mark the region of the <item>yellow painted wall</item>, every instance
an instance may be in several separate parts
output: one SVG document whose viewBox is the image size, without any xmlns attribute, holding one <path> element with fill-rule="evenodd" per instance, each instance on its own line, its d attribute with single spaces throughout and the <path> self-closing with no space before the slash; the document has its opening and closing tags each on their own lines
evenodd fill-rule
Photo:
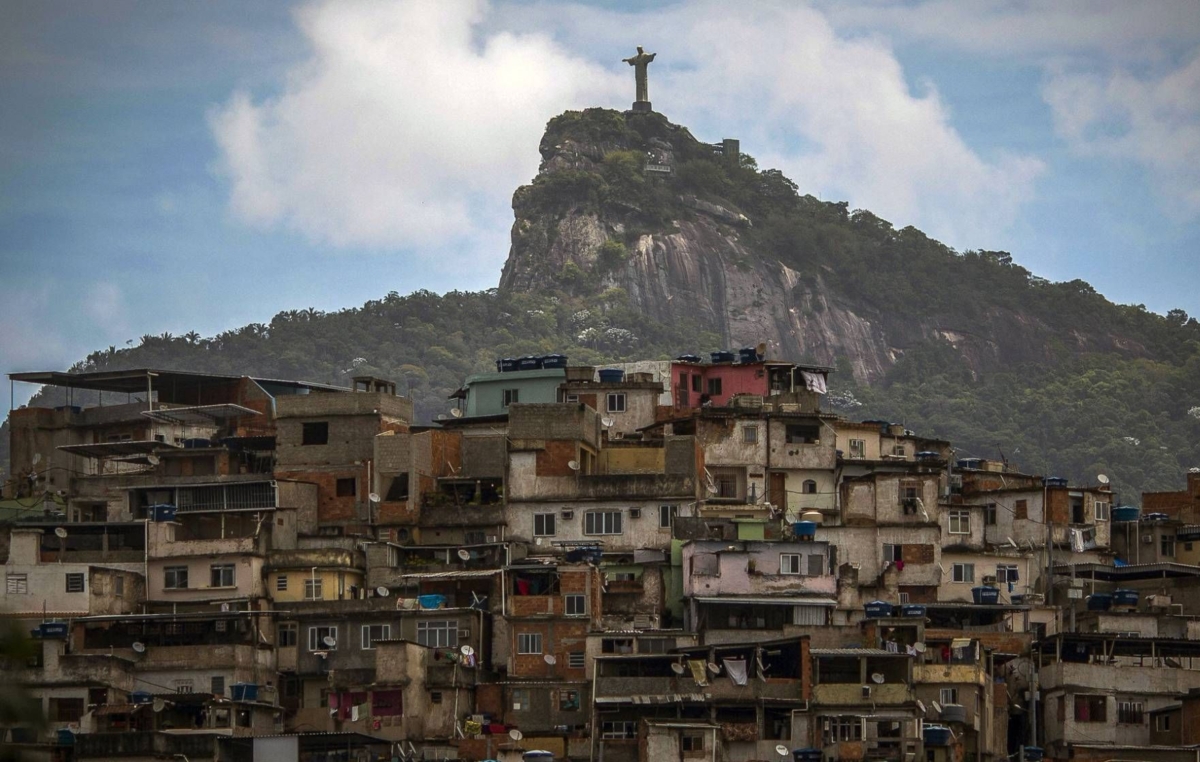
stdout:
<svg viewBox="0 0 1200 762">
<path fill-rule="evenodd" d="M 269 572 L 265 581 L 268 593 L 275 602 L 301 602 L 305 600 L 305 583 L 314 577 L 311 569 L 279 570 Z M 362 573 L 356 570 L 347 569 L 339 570 L 318 568 L 314 576 L 322 582 L 322 599 L 327 601 L 350 598 L 350 585 L 362 588 L 364 581 Z M 286 590 L 278 590 L 278 577 L 287 577 Z M 342 593 L 339 597 L 339 574 L 342 580 L 341 587 Z"/>
</svg>

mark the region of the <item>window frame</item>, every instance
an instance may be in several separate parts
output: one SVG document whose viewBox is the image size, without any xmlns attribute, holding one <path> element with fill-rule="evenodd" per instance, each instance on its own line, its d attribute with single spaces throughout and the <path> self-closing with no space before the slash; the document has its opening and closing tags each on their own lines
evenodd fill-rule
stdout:
<svg viewBox="0 0 1200 762">
<path fill-rule="evenodd" d="M 82 572 L 69 572 L 65 574 L 65 593 L 86 593 L 86 574 Z"/>
<path fill-rule="evenodd" d="M 361 650 L 376 650 L 375 641 L 390 639 L 390 623 L 380 623 L 378 624 L 365 624 L 361 626 L 360 637 L 360 644 Z M 377 628 L 380 632 L 379 637 L 375 637 L 371 631 Z"/>
<path fill-rule="evenodd" d="M 558 516 L 556 512 L 533 513 L 533 537 L 553 537 L 557 536 L 557 520 Z M 539 523 L 542 525 L 539 530 Z"/>
<path fill-rule="evenodd" d="M 606 394 L 606 412 L 613 413 L 623 413 L 627 411 L 627 396 L 625 392 L 610 392 Z"/>
<path fill-rule="evenodd" d="M 541 632 L 516 632 L 517 642 L 517 649 L 516 653 L 519 655 L 541 655 L 544 653 L 543 648 L 543 638 Z M 531 650 L 534 648 L 538 650 Z"/>
<path fill-rule="evenodd" d="M 895 543 L 882 543 L 883 557 L 883 561 L 894 563 L 898 561 L 903 561 L 903 545 Z"/>
<path fill-rule="evenodd" d="M 164 590 L 185 590 L 189 589 L 189 567 L 186 565 L 163 566 L 163 586 Z M 180 584 L 180 577 L 182 577 L 182 584 Z"/>
<path fill-rule="evenodd" d="M 1140 725 L 1144 724 L 1146 719 L 1145 702 L 1131 699 L 1127 700 L 1123 700 L 1117 699 L 1117 724 L 1134 725 Z"/>
<path fill-rule="evenodd" d="M 954 687 L 941 687 L 939 691 L 939 702 L 944 706 L 948 704 L 953 705 L 959 705 L 959 695 L 958 688 Z"/>
<path fill-rule="evenodd" d="M 276 628 L 276 647 L 294 647 L 298 646 L 298 635 L 299 629 L 298 622 L 279 622 Z"/>
<path fill-rule="evenodd" d="M 305 578 L 304 600 L 309 601 L 323 600 L 323 585 L 324 579 L 320 577 L 316 578 Z"/>
<path fill-rule="evenodd" d="M 513 404 L 519 404 L 519 387 L 517 388 L 509 388 L 501 390 L 502 398 L 502 407 L 506 408 Z"/>
<path fill-rule="evenodd" d="M 1111 501 L 1094 501 L 1094 509 L 1095 521 L 1110 521 L 1111 515 Z"/>
<path fill-rule="evenodd" d="M 866 440 L 853 438 L 848 440 L 848 459 L 861 460 L 866 460 Z"/>
<path fill-rule="evenodd" d="M 951 582 L 962 584 L 974 584 L 975 580 L 975 564 L 971 562 L 956 562 L 952 564 L 951 577 Z"/>
<path fill-rule="evenodd" d="M 25 595 L 29 594 L 28 585 L 28 573 L 22 573 L 8 572 L 6 575 L 6 595 Z"/>
<path fill-rule="evenodd" d="M 997 526 L 998 507 L 995 502 L 985 504 L 984 511 L 984 523 L 985 527 L 991 526 L 992 527 Z"/>
<path fill-rule="evenodd" d="M 759 440 L 758 433 L 758 426 L 751 424 L 749 425 L 744 425 L 741 427 L 742 435 L 742 442 L 745 444 L 758 444 Z"/>
<path fill-rule="evenodd" d="M 1072 705 L 1074 721 L 1080 723 L 1107 723 L 1107 696 L 1103 694 L 1073 694 L 1073 707 Z M 1099 718 L 1092 716 L 1092 710 L 1097 707 L 1101 709 Z M 1081 718 L 1081 709 L 1086 710 L 1087 718 Z"/>
<path fill-rule="evenodd" d="M 1019 581 L 1019 565 L 1015 564 L 997 564 L 995 576 L 998 583 L 1015 583 Z"/>
<path fill-rule="evenodd" d="M 707 393 L 710 397 L 719 396 L 722 394 L 723 385 L 721 377 L 715 377 L 713 378 L 708 378 L 706 386 Z"/>
<path fill-rule="evenodd" d="M 679 512 L 679 506 L 675 504 L 665 504 L 659 506 L 659 529 L 669 529 L 673 528 L 673 523 Z"/>
<path fill-rule="evenodd" d="M 587 616 L 587 596 L 579 593 L 569 593 L 564 595 L 564 616 Z"/>
<path fill-rule="evenodd" d="M 591 536 L 614 536 L 623 534 L 623 511 L 616 509 L 600 510 L 590 510 L 585 512 L 583 534 Z"/>
<path fill-rule="evenodd" d="M 309 652 L 326 651 L 336 651 L 340 642 L 338 631 L 339 627 L 336 625 L 310 625 L 308 628 L 308 634 L 307 643 Z M 328 646 L 323 642 L 323 638 L 327 635 L 332 636 L 334 642 L 334 646 Z M 324 634 L 320 634 L 323 630 Z"/>
<path fill-rule="evenodd" d="M 335 480 L 335 496 L 340 498 L 347 497 L 357 497 L 357 477 L 340 477 Z"/>
<path fill-rule="evenodd" d="M 779 558 L 779 574 L 790 576 L 804 576 L 804 555 L 799 553 L 780 553 Z"/>
<path fill-rule="evenodd" d="M 958 535 L 962 536 L 971 534 L 971 512 L 967 509 L 953 509 L 947 513 L 948 523 L 947 530 L 949 534 Z"/>
<path fill-rule="evenodd" d="M 236 564 L 228 563 L 210 564 L 210 588 L 231 588 L 236 587 Z M 224 584 L 226 571 L 228 572 L 229 584 Z M 219 581 L 223 584 L 215 584 Z M 218 580 L 218 575 L 220 575 L 220 579 Z"/>
<path fill-rule="evenodd" d="M 459 639 L 459 622 L 455 620 L 418 620 L 416 631 L 417 643 L 428 647 L 439 648 L 457 648 Z M 426 642 L 421 642 L 423 637 Z"/>
</svg>

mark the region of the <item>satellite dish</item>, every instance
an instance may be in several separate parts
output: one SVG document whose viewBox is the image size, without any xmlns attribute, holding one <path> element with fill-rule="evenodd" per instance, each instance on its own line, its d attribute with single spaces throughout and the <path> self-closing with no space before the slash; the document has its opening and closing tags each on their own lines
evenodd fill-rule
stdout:
<svg viewBox="0 0 1200 762">
<path fill-rule="evenodd" d="M 551 665 L 555 665 L 557 660 L 553 654 L 546 654 L 543 658 L 546 664 Z"/>
<path fill-rule="evenodd" d="M 370 502 L 377 503 L 381 502 L 381 497 L 377 494 L 379 493 L 371 492 L 368 496 Z"/>
<path fill-rule="evenodd" d="M 918 708 L 923 715 L 927 712 L 926 708 L 923 702 L 917 699 L 916 703 Z"/>
<path fill-rule="evenodd" d="M 160 461 L 160 457 L 152 453 L 147 455 L 147 461 L 150 465 L 154 466 L 159 465 Z"/>
<path fill-rule="evenodd" d="M 161 712 L 165 709 L 166 705 L 165 701 L 160 698 L 154 698 L 152 704 L 152 708 L 155 713 Z"/>
<path fill-rule="evenodd" d="M 775 747 L 776 753 L 782 757 L 786 758 L 790 756 L 788 748 L 784 744 L 780 744 Z"/>
<path fill-rule="evenodd" d="M 470 560 L 471 556 L 470 552 L 465 549 L 460 549 L 457 551 L 457 555 L 460 560 L 466 561 Z"/>
<path fill-rule="evenodd" d="M 601 420 L 602 425 L 607 428 L 611 427 L 615 424 L 615 420 L 610 417 L 603 417 Z"/>
<path fill-rule="evenodd" d="M 444 420 L 448 417 L 444 413 L 442 414 L 438 414 L 437 416 L 437 420 Z"/>
<path fill-rule="evenodd" d="M 455 408 L 450 411 L 451 416 L 455 418 L 460 418 L 464 415 L 462 409 L 458 408 Z"/>
<path fill-rule="evenodd" d="M 707 662 L 707 669 L 714 675 L 719 675 L 721 670 L 720 666 L 712 662 Z"/>
<path fill-rule="evenodd" d="M 755 349 L 756 353 L 760 357 L 765 357 L 767 350 L 767 342 L 761 342 L 756 345 Z"/>
<path fill-rule="evenodd" d="M 926 650 L 926 644 L 922 642 L 918 642 L 914 644 L 914 650 L 919 654 L 923 654 Z"/>
<path fill-rule="evenodd" d="M 65 539 L 68 535 L 67 530 L 63 527 L 56 527 L 54 530 L 54 534 L 61 539 Z"/>
<path fill-rule="evenodd" d="M 518 742 L 523 739 L 523 735 L 521 731 L 515 728 L 510 730 L 508 734 L 511 739 Z"/>
<path fill-rule="evenodd" d="M 228 612 L 230 611 L 230 607 L 229 603 L 222 603 L 219 609 L 223 612 Z"/>
<path fill-rule="evenodd" d="M 871 680 L 876 684 L 882 684 L 885 682 L 885 678 L 883 674 L 879 673 L 873 673 L 871 676 Z"/>
<path fill-rule="evenodd" d="M 716 494 L 718 491 L 717 486 L 710 479 L 706 484 L 706 488 L 709 493 Z"/>
<path fill-rule="evenodd" d="M 322 638 L 323 644 L 331 648 L 336 647 L 336 640 L 334 637 L 327 635 Z"/>
<path fill-rule="evenodd" d="M 671 670 L 677 675 L 681 675 L 685 673 L 685 668 L 683 664 L 676 662 L 670 665 Z"/>
<path fill-rule="evenodd" d="M 931 705 L 935 712 L 940 714 L 942 711 L 942 707 L 937 701 L 933 701 Z"/>
<path fill-rule="evenodd" d="M 574 471 L 580 471 L 580 466 L 579 462 L 575 460 L 570 460 L 567 465 L 570 469 Z"/>
<path fill-rule="evenodd" d="M 132 643 L 132 648 L 135 652 L 140 654 L 145 652 L 146 648 L 144 644 L 140 642 L 136 641 Z"/>
<path fill-rule="evenodd" d="M 1099 474 L 1097 477 L 1097 481 L 1102 485 L 1106 485 L 1110 483 L 1110 479 L 1107 475 L 1103 474 Z"/>
<path fill-rule="evenodd" d="M 389 589 L 384 586 L 378 586 L 375 591 L 378 597 L 387 597 L 390 593 Z"/>
<path fill-rule="evenodd" d="M 471 657 L 474 653 L 474 649 L 470 644 L 465 644 L 460 647 L 460 651 L 464 656 Z"/>
</svg>

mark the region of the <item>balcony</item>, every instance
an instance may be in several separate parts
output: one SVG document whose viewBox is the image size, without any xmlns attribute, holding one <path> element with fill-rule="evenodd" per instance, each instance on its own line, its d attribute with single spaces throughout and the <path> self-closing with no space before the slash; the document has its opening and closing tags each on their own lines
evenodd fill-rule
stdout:
<svg viewBox="0 0 1200 762">
<path fill-rule="evenodd" d="M 628 594 L 641 595 L 644 591 L 644 586 L 641 577 L 633 579 L 610 580 L 606 582 L 605 593 L 611 595 Z"/>
<path fill-rule="evenodd" d="M 914 669 L 914 683 L 935 684 L 939 683 L 968 684 L 983 686 L 986 680 L 986 674 L 982 665 L 968 664 L 915 664 Z"/>
<path fill-rule="evenodd" d="M 915 701 L 915 695 L 911 685 L 900 683 L 870 684 L 870 695 L 864 695 L 864 683 L 834 683 L 813 686 L 813 703 L 825 706 L 850 706 L 866 704 L 889 705 L 902 705 Z"/>
</svg>

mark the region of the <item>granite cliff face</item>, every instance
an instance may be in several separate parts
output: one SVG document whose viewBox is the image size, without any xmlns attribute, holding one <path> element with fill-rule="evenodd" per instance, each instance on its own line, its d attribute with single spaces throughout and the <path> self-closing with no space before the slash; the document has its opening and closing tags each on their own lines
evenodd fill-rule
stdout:
<svg viewBox="0 0 1200 762">
<path fill-rule="evenodd" d="M 1000 303 L 975 305 L 968 320 L 945 311 L 923 311 L 920 292 L 903 306 L 847 286 L 833 242 L 824 258 L 798 242 L 792 250 L 766 240 L 756 225 L 755 212 L 726 199 L 720 172 L 756 171 L 751 159 L 722 153 L 721 146 L 698 142 L 686 128 L 672 124 L 662 115 L 595 110 L 567 113 L 551 121 L 541 144 L 541 171 L 532 183 L 514 193 L 512 246 L 500 280 L 501 292 L 544 292 L 562 289 L 594 293 L 621 288 L 640 312 L 664 322 L 687 319 L 721 336 L 726 346 L 753 345 L 765 340 L 772 356 L 834 365 L 840 358 L 862 382 L 881 380 L 908 348 L 934 341 L 955 348 L 975 374 L 1013 362 L 1048 361 L 1064 339 L 1073 351 L 1119 351 L 1137 357 L 1145 352 L 1135 341 L 1077 331 L 1063 335 L 1040 317 Z M 793 201 L 801 212 L 842 218 L 848 226 L 857 222 L 845 204 L 826 204 L 797 193 Z M 941 247 L 910 228 L 896 234 L 887 223 L 865 214 L 894 235 L 919 236 L 926 244 Z M 951 272 L 941 285 L 954 289 Z"/>
</svg>

